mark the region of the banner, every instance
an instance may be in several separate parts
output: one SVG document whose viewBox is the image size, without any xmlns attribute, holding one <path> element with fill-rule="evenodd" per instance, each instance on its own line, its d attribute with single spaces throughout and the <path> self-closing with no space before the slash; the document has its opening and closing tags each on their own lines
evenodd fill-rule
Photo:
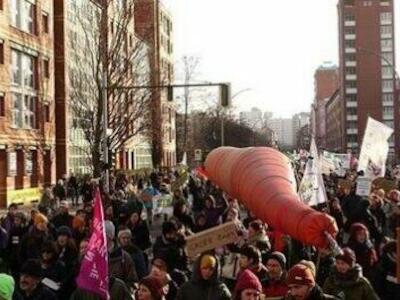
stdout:
<svg viewBox="0 0 400 300">
<path fill-rule="evenodd" d="M 385 173 L 385 167 L 389 149 L 389 145 L 388 140 L 393 133 L 393 129 L 369 117 L 367 123 L 359 158 L 358 165 L 358 171 L 364 171 L 364 176 L 369 178 L 373 180 L 378 177 L 384 177 Z"/>
<path fill-rule="evenodd" d="M 232 243 L 236 242 L 238 238 L 236 226 L 234 222 L 230 222 L 221 225 L 201 232 L 197 234 L 191 236 L 186 239 L 186 250 L 188 257 L 192 258 L 199 254 L 209 250 L 213 249 Z"/>
<path fill-rule="evenodd" d="M 310 153 L 311 157 L 308 161 L 306 167 L 304 175 L 300 184 L 299 191 L 299 195 L 302 201 L 310 206 L 314 206 L 323 203 L 327 202 L 326 192 L 322 176 L 320 169 L 320 164 L 319 157 L 316 145 L 314 139 L 312 139 Z"/>
<path fill-rule="evenodd" d="M 346 170 L 350 169 L 351 159 L 351 154 L 342 154 L 332 153 L 324 150 L 323 155 L 320 159 L 321 159 L 321 172 L 324 174 L 329 175 L 331 171 L 332 172 L 333 172 L 339 176 L 343 178 L 346 174 Z"/>
<path fill-rule="evenodd" d="M 80 289 L 95 293 L 103 299 L 109 299 L 109 294 L 108 287 L 109 283 L 108 266 L 108 253 L 105 233 L 103 208 L 99 190 L 97 190 L 95 198 L 93 221 L 93 231 L 87 247 L 87 251 L 82 261 L 79 275 L 77 278 L 77 285 Z"/>
</svg>

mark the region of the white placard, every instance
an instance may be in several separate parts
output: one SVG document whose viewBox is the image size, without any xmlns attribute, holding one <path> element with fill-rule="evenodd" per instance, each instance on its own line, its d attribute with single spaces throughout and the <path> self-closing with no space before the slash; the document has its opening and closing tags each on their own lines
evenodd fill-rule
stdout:
<svg viewBox="0 0 400 300">
<path fill-rule="evenodd" d="M 372 181 L 369 178 L 365 177 L 359 177 L 357 180 L 357 184 L 356 195 L 361 196 L 369 196 L 371 188 Z"/>
</svg>

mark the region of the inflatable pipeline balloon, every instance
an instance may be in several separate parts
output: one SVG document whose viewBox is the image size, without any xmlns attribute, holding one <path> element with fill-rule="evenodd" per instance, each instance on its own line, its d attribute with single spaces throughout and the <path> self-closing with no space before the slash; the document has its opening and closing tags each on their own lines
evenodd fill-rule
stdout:
<svg viewBox="0 0 400 300">
<path fill-rule="evenodd" d="M 289 159 L 283 154 L 272 148 L 263 147 L 239 149 L 228 147 L 224 147 L 213 150 L 208 156 L 205 163 L 207 177 L 231 196 L 238 199 L 261 220 L 270 225 L 275 229 L 289 235 L 306 244 L 313 245 L 319 248 L 325 248 L 329 246 L 329 240 L 326 235 L 335 237 L 338 231 L 334 218 L 326 214 L 318 212 L 301 202 L 297 194 L 293 173 Z"/>
</svg>

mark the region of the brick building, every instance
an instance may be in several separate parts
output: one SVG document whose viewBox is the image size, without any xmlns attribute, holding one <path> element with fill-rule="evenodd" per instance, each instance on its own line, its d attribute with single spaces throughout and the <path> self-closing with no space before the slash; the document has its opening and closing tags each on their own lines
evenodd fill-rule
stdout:
<svg viewBox="0 0 400 300">
<path fill-rule="evenodd" d="M 54 89 L 53 64 L 54 60 L 53 51 L 53 0 L 39 0 L 33 1 L 21 0 L 1 1 L 0 12 L 0 154 L 0 208 L 14 202 L 23 203 L 39 200 L 43 186 L 54 182 L 55 166 Z"/>
<path fill-rule="evenodd" d="M 161 4 L 159 0 L 137 0 L 135 6 L 135 29 L 138 36 L 143 40 L 147 42 L 150 48 L 150 53 L 151 81 L 154 86 L 167 85 L 173 82 L 174 75 L 173 56 L 173 38 L 172 17 L 166 8 Z M 153 105 L 153 123 L 152 150 L 155 157 L 159 156 L 162 160 L 154 162 L 163 166 L 172 166 L 176 165 L 176 129 L 175 125 L 176 111 L 172 102 L 169 102 L 166 89 L 154 89 L 152 97 Z"/>
<path fill-rule="evenodd" d="M 342 139 L 343 151 L 359 152 L 368 116 L 372 117 L 395 129 L 395 134 L 390 141 L 390 147 L 389 154 L 394 158 L 395 148 L 397 153 L 400 145 L 399 132 L 399 110 L 398 101 L 394 101 L 395 95 L 395 84 L 394 13 L 392 0 L 369 1 L 361 0 L 340 0 L 338 4 L 339 20 L 340 64 L 340 96 L 343 100 L 342 105 Z"/>
<path fill-rule="evenodd" d="M 326 104 L 328 100 L 334 93 L 338 89 L 339 83 L 339 78 L 338 67 L 329 63 L 325 63 L 317 69 L 314 76 L 314 84 L 315 94 L 314 101 L 312 107 L 312 131 L 315 138 L 318 147 L 322 148 L 326 148 Z"/>
<path fill-rule="evenodd" d="M 341 152 L 343 147 L 342 146 L 342 105 L 340 95 L 340 90 L 338 89 L 329 99 L 326 104 L 326 150 L 333 152 Z"/>
</svg>

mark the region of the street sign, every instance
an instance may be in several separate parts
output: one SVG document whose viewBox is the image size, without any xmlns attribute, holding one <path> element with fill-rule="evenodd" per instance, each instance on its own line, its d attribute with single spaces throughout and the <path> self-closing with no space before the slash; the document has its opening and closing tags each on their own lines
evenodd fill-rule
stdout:
<svg viewBox="0 0 400 300">
<path fill-rule="evenodd" d="M 200 149 L 196 149 L 195 152 L 195 161 L 199 161 L 198 162 L 202 161 L 202 150 Z"/>
</svg>

